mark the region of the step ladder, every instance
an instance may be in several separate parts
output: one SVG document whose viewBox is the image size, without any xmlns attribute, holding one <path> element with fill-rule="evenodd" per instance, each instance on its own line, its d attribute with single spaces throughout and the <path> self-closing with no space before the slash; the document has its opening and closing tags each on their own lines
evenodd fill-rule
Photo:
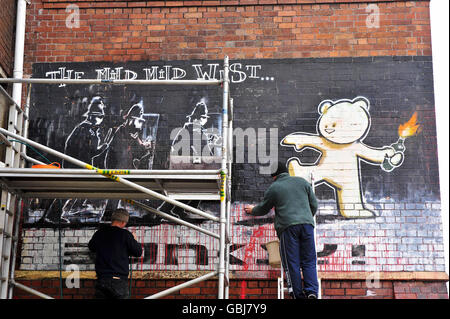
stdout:
<svg viewBox="0 0 450 319">
<path fill-rule="evenodd" d="M 0 205 L 0 299 L 6 299 L 12 295 L 12 287 L 9 282 L 13 279 L 14 273 L 15 255 L 13 252 L 17 248 L 18 238 L 18 232 L 22 202 L 17 193 L 10 191 L 2 182 Z M 8 131 L 14 132 L 19 135 L 26 137 L 28 128 L 28 121 L 30 94 L 31 86 L 28 86 L 27 99 L 27 103 L 23 109 L 14 101 L 4 88 L 0 86 L 1 103 L 5 103 L 8 109 L 7 127 Z M 5 167 L 25 167 L 26 151 L 26 146 L 10 140 L 5 135 L 1 134 L 0 141 L 6 149 L 4 158 L 0 158 L 0 166 Z"/>
</svg>

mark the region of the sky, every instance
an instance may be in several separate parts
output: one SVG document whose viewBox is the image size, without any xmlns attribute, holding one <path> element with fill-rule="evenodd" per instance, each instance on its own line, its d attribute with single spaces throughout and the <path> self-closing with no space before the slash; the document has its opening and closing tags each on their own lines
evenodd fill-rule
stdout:
<svg viewBox="0 0 450 319">
<path fill-rule="evenodd" d="M 446 261 L 446 273 L 449 274 L 449 126 L 448 122 L 449 118 L 449 0 L 431 0 L 430 7 L 433 60 L 434 83 L 436 116 L 437 122 L 437 132 L 439 167 L 441 194 L 441 209 L 443 222 L 444 242 Z"/>
</svg>

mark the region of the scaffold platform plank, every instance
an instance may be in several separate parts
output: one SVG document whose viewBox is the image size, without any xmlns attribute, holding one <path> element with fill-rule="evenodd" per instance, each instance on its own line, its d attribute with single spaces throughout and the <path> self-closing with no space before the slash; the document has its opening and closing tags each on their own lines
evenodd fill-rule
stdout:
<svg viewBox="0 0 450 319">
<path fill-rule="evenodd" d="M 139 192 L 121 183 L 116 182 L 107 177 L 90 170 L 82 169 L 35 169 L 31 168 L 17 169 L 0 168 L 0 181 L 10 191 L 19 193 L 22 197 L 35 198 L 106 198 L 151 199 L 148 194 Z M 132 182 L 177 200 L 220 200 L 220 173 L 216 170 L 190 171 L 186 170 L 181 171 L 175 170 L 130 170 L 128 174 L 120 176 Z"/>
</svg>

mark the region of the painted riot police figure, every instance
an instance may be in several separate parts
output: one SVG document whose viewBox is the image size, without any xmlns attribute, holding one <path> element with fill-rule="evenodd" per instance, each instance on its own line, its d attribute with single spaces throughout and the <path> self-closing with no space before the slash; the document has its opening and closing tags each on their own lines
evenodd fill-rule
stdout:
<svg viewBox="0 0 450 319">
<path fill-rule="evenodd" d="M 143 126 L 146 121 L 144 114 L 142 101 L 133 105 L 129 109 L 123 116 L 124 121 L 116 130 L 107 152 L 105 162 L 105 168 L 136 169 L 151 169 L 152 164 L 150 160 L 154 149 L 154 141 L 149 142 L 142 139 Z"/>
<path fill-rule="evenodd" d="M 64 149 L 64 153 L 87 163 L 97 166 L 96 159 L 101 157 L 107 149 L 111 132 L 111 130 L 109 130 L 105 138 L 102 138 L 101 125 L 104 119 L 105 115 L 104 109 L 106 108 L 103 98 L 99 96 L 96 96 L 91 99 L 87 112 L 83 114 L 84 120 L 75 127 L 66 140 Z M 77 167 L 67 162 L 63 162 L 63 168 Z"/>
</svg>

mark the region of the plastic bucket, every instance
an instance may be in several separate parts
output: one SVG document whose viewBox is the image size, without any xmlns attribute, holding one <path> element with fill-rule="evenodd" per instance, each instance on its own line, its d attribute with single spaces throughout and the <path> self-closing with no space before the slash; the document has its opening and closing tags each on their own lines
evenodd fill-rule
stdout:
<svg viewBox="0 0 450 319">
<path fill-rule="evenodd" d="M 281 259 L 279 251 L 279 240 L 275 240 L 267 243 L 265 245 L 267 249 L 269 256 L 269 265 L 274 268 L 280 268 L 281 264 Z"/>
</svg>

